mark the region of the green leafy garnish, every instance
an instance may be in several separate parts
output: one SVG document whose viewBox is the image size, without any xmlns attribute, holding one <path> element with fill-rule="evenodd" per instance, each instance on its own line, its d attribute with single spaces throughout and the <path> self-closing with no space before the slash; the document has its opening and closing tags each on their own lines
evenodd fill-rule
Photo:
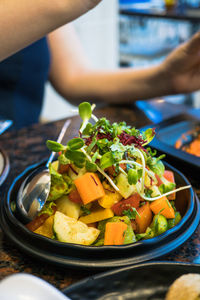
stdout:
<svg viewBox="0 0 200 300">
<path fill-rule="evenodd" d="M 54 152 L 58 152 L 63 151 L 67 148 L 66 147 L 59 143 L 54 141 L 48 140 L 47 140 L 46 144 L 49 150 L 53 151 Z"/>
<path fill-rule="evenodd" d="M 106 153 L 101 157 L 100 162 L 100 167 L 103 169 L 105 169 L 111 166 L 115 163 L 115 160 L 114 160 L 112 152 L 108 152 Z"/>
<path fill-rule="evenodd" d="M 96 164 L 89 161 L 86 161 L 86 165 L 85 166 L 87 171 L 90 172 L 96 172 L 97 170 L 97 165 Z"/>
<path fill-rule="evenodd" d="M 143 170 L 141 169 L 139 169 L 137 170 L 138 174 L 138 181 L 142 176 Z"/>
<path fill-rule="evenodd" d="M 48 214 L 49 216 L 53 215 L 54 211 L 52 208 L 53 206 L 57 206 L 56 205 L 53 201 L 51 202 L 46 202 L 41 211 L 38 215 L 39 216 L 43 214 Z"/>
<path fill-rule="evenodd" d="M 161 160 L 162 159 L 166 156 L 164 154 L 162 155 L 157 158 L 153 157 L 148 159 L 147 163 L 150 169 L 156 174 L 160 177 L 164 174 L 165 169 L 164 165 Z"/>
<path fill-rule="evenodd" d="M 65 165 L 69 164 L 70 162 L 70 160 L 66 158 L 67 157 L 63 154 L 62 154 L 58 156 L 58 160 L 60 164 Z"/>
<path fill-rule="evenodd" d="M 160 192 L 163 194 L 171 191 L 175 189 L 176 185 L 175 183 L 169 182 L 166 184 L 161 184 L 159 187 Z"/>
<path fill-rule="evenodd" d="M 162 182 L 162 183 L 159 187 L 160 192 L 163 194 L 171 191 L 175 189 L 176 185 L 175 183 L 169 181 L 163 176 L 160 177 L 160 178 Z"/>
<path fill-rule="evenodd" d="M 124 213 L 122 214 L 126 216 L 131 220 L 135 220 L 138 215 L 140 217 L 139 213 L 137 212 L 136 208 L 132 207 L 130 209 L 126 210 L 125 210 L 121 213 Z"/>
<path fill-rule="evenodd" d="M 61 180 L 59 179 L 63 176 L 61 174 L 56 171 L 53 167 L 51 163 L 49 165 L 49 170 L 51 177 L 53 177 L 54 180 Z"/>
<path fill-rule="evenodd" d="M 69 149 L 67 149 L 65 153 L 65 156 L 78 167 L 80 168 L 84 167 L 86 159 L 86 157 L 84 153 L 78 150 L 75 150 L 73 151 Z"/>
<path fill-rule="evenodd" d="M 90 136 L 92 133 L 92 129 L 93 127 L 91 123 L 87 123 L 86 127 L 85 128 L 82 133 L 83 135 Z"/>
<path fill-rule="evenodd" d="M 153 191 L 150 189 L 145 189 L 144 192 L 146 197 L 151 198 Z"/>
<path fill-rule="evenodd" d="M 96 137 L 95 135 L 92 139 L 92 142 L 91 143 L 87 148 L 86 152 L 89 154 L 90 154 L 94 146 L 96 145 L 97 141 Z"/>
<path fill-rule="evenodd" d="M 63 176 L 54 169 L 50 163 L 49 165 L 49 169 L 51 177 L 51 185 L 49 195 L 47 201 L 52 201 L 57 199 L 63 195 L 64 194 L 66 194 L 70 191 L 71 187 L 71 179 L 70 179 L 66 181 Z"/>
<path fill-rule="evenodd" d="M 150 143 L 153 139 L 155 135 L 155 132 L 153 128 L 149 128 L 145 130 L 146 131 L 142 133 L 143 137 L 143 138 L 145 141 L 146 142 L 142 145 L 144 146 Z"/>
<path fill-rule="evenodd" d="M 82 205 L 81 208 L 81 209 L 83 213 L 83 215 L 87 215 L 91 214 L 91 212 L 86 206 Z"/>
<path fill-rule="evenodd" d="M 97 158 L 98 158 L 99 154 L 97 150 L 93 155 L 92 158 L 92 162 L 95 163 Z"/>
<path fill-rule="evenodd" d="M 77 150 L 83 147 L 84 146 L 84 142 L 83 139 L 79 138 L 74 138 L 68 142 L 67 145 L 68 146 L 70 150 Z"/>
<path fill-rule="evenodd" d="M 128 174 L 128 181 L 130 185 L 134 184 L 135 185 L 137 183 L 138 179 L 138 173 L 136 169 L 129 169 Z"/>
<path fill-rule="evenodd" d="M 149 147 L 146 148 L 146 149 L 148 153 L 151 157 L 155 156 L 157 154 L 157 150 L 155 149 L 153 150 Z"/>
<path fill-rule="evenodd" d="M 84 102 L 79 105 L 79 114 L 83 121 L 82 126 L 81 124 L 80 132 L 82 133 L 85 128 L 86 127 L 88 122 L 91 117 L 92 113 L 92 108 L 90 104 L 91 103 L 85 102 Z"/>
</svg>

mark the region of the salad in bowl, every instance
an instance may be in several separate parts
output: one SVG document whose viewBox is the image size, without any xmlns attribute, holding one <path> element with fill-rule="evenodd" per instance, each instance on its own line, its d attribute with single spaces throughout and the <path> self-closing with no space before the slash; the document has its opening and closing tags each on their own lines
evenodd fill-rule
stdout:
<svg viewBox="0 0 200 300">
<path fill-rule="evenodd" d="M 155 129 L 148 129 L 142 132 L 136 128 L 128 126 L 125 122 L 111 124 L 106 118 L 97 118 L 93 113 L 95 106 L 83 101 L 79 106 L 79 112 L 82 122 L 77 136 L 72 139 L 65 145 L 49 140 L 47 142 L 47 146 L 50 150 L 58 153 L 58 159 L 49 165 L 51 177 L 51 188 L 47 201 L 39 215 L 32 221 L 26 225 L 28 229 L 36 233 L 61 242 L 83 245 L 89 245 L 95 247 L 106 245 L 122 245 L 134 243 L 140 240 L 153 238 L 173 227 L 181 220 L 181 215 L 175 206 L 176 193 L 181 190 L 190 188 L 190 185 L 177 188 L 173 171 L 166 170 L 162 160 L 166 155 L 157 156 L 156 150 L 152 150 L 148 145 L 155 136 Z"/>
</svg>

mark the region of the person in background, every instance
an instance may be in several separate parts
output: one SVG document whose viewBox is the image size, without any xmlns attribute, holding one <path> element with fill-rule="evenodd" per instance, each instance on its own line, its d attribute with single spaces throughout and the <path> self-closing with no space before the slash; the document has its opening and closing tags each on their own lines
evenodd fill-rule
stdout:
<svg viewBox="0 0 200 300">
<path fill-rule="evenodd" d="M 200 33 L 195 34 L 187 43 L 181 45 L 170 54 L 160 65 L 137 70 L 132 68 L 115 70 L 116 71 L 98 71 L 93 69 L 90 65 L 83 50 L 76 34 L 71 24 L 68 24 L 54 31 L 28 47 L 5 60 L 0 65 L 0 115 L 13 120 L 15 128 L 20 128 L 38 122 L 42 105 L 45 84 L 49 79 L 56 91 L 73 104 L 77 104 L 82 101 L 117 103 L 131 103 L 135 100 L 140 99 L 147 99 L 160 96 L 182 93 L 188 93 L 200 89 L 200 73 L 199 69 L 200 61 Z M 88 2 L 97 4 L 99 1 L 81 0 L 85 3 Z"/>
</svg>

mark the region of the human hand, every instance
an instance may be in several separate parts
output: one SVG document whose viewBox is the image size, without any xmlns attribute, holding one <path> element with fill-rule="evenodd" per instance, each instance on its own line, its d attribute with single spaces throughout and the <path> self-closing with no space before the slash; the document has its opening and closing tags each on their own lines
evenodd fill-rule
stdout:
<svg viewBox="0 0 200 300">
<path fill-rule="evenodd" d="M 166 82 L 169 84 L 170 94 L 187 93 L 192 92 L 200 89 L 200 32 L 198 32 L 187 42 L 181 45 L 171 52 L 161 65 L 161 68 L 164 75 Z"/>
</svg>

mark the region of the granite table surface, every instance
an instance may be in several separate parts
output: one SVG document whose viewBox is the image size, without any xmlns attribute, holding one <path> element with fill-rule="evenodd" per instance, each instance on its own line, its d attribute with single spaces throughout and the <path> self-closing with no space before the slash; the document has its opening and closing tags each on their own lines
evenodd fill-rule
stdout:
<svg viewBox="0 0 200 300">
<path fill-rule="evenodd" d="M 6 180 L 0 188 L 0 199 L 5 196 L 8 189 L 14 178 L 24 170 L 29 164 L 37 163 L 48 157 L 49 151 L 46 147 L 46 139 L 56 139 L 65 120 L 60 120 L 55 122 L 43 124 L 36 124 L 31 127 L 15 131 L 11 131 L 3 134 L 0 138 L 0 148 L 3 148 L 9 156 L 10 164 L 10 171 Z M 6 236 L 0 227 L 0 280 L 11 274 L 22 272 L 28 273 L 39 277 L 54 285 L 60 290 L 88 276 L 96 274 L 98 271 L 93 271 L 73 269 L 64 269 L 56 267 L 45 262 L 41 264 L 37 259 L 33 258 L 16 247 Z M 139 128 L 151 123 L 142 112 L 136 108 L 120 107 L 122 106 L 114 107 L 111 106 L 98 109 L 96 112 L 97 117 L 104 116 L 113 122 L 118 121 L 125 120 L 128 124 Z M 161 258 L 161 260 L 200 263 L 200 224 L 193 235 L 177 250 L 166 256 Z M 77 117 L 73 117 L 72 122 L 64 138 L 64 142 L 76 135 L 78 129 L 80 125 L 80 119 Z M 191 182 L 196 192 L 200 197 L 200 183 L 187 176 Z"/>
</svg>

